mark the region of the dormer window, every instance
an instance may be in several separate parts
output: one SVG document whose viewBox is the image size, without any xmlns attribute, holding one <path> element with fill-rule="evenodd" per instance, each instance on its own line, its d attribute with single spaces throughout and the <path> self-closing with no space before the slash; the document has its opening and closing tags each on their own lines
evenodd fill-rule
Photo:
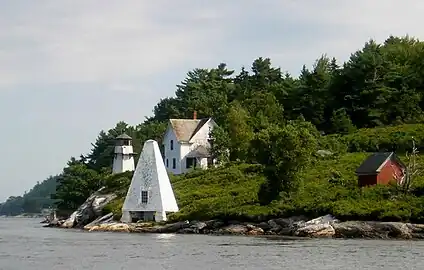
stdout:
<svg viewBox="0 0 424 270">
<path fill-rule="evenodd" d="M 170 140 L 170 150 L 173 150 L 174 148 L 174 141 L 172 140 Z"/>
</svg>

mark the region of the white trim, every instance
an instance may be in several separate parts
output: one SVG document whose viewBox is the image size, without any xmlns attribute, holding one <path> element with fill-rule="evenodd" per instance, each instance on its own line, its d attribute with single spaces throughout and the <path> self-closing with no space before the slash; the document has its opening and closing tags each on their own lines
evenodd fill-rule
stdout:
<svg viewBox="0 0 424 270">
<path fill-rule="evenodd" d="M 375 171 L 379 173 L 389 160 L 391 160 L 391 159 L 393 155 L 393 153 L 391 153 L 386 159 L 378 168 L 378 169 Z"/>
<path fill-rule="evenodd" d="M 202 127 L 198 129 L 196 133 L 192 134 L 192 135 L 188 143 L 190 144 L 193 143 L 193 139 L 200 130 L 209 123 L 211 122 L 214 127 L 214 128 L 218 126 L 216 122 L 214 121 L 212 117 L 209 117 L 207 121 L 202 125 Z"/>
</svg>

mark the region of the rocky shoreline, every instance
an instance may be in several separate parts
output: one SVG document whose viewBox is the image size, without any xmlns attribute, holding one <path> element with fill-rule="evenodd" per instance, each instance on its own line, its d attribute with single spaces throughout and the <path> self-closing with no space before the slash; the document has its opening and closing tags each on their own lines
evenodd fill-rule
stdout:
<svg viewBox="0 0 424 270">
<path fill-rule="evenodd" d="M 424 239 L 424 224 L 416 224 L 396 222 L 354 221 L 346 221 L 342 222 L 330 215 L 324 216 L 310 220 L 305 217 L 277 218 L 258 223 L 233 221 L 214 220 L 204 221 L 184 221 L 172 223 L 162 224 L 151 222 L 127 223 L 121 223 L 114 221 L 112 212 L 102 217 L 102 208 L 117 196 L 114 194 L 102 194 L 101 189 L 86 200 L 71 216 L 65 219 L 59 219 L 54 215 L 41 222 L 46 223 L 45 227 L 75 228 L 83 229 L 89 231 L 103 231 L 137 233 L 165 233 L 188 234 L 231 235 L 271 235 L 318 238 L 361 238 L 384 239 Z"/>
<path fill-rule="evenodd" d="M 266 222 L 256 223 L 250 223 L 234 221 L 225 222 L 221 220 L 197 221 L 185 221 L 166 224 L 159 224 L 150 222 L 128 223 L 120 223 L 112 220 L 112 215 L 109 214 L 94 221 L 80 228 L 89 231 L 121 232 L 134 233 L 164 233 L 187 234 L 228 235 L 241 235 L 252 236 L 269 235 L 317 238 L 359 238 L 382 239 L 424 239 L 424 224 L 417 224 L 394 222 L 352 221 L 341 222 L 330 215 L 328 215 L 311 220 L 307 220 L 303 217 L 282 218 L 272 219 Z M 69 228 L 65 222 L 59 223 L 51 222 L 45 227 L 56 227 Z"/>
</svg>

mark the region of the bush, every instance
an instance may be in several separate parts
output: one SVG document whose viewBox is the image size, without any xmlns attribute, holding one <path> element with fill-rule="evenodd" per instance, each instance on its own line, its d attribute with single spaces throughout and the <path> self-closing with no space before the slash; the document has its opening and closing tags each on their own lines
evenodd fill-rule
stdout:
<svg viewBox="0 0 424 270">
<path fill-rule="evenodd" d="M 265 180 L 262 174 L 262 166 L 258 165 L 241 164 L 207 170 L 202 172 L 194 171 L 185 175 L 172 177 L 173 186 L 178 204 L 180 209 L 179 213 L 169 215 L 172 220 L 202 220 L 218 218 L 225 219 L 237 218 L 238 219 L 248 219 L 269 212 L 269 207 L 259 207 L 258 192 L 260 186 Z"/>
<path fill-rule="evenodd" d="M 122 208 L 125 198 L 126 197 L 122 197 L 113 200 L 103 208 L 103 215 L 110 214 L 108 213 L 113 213 L 113 219 L 116 220 L 120 220 L 120 219 L 122 215 Z"/>
<path fill-rule="evenodd" d="M 414 139 L 419 150 L 424 148 L 424 124 L 403 124 L 405 125 L 391 126 L 387 127 L 369 128 L 360 129 L 354 133 L 342 137 L 342 141 L 346 144 L 349 152 L 367 152 L 390 151 L 396 151 L 399 153 L 404 153 L 411 150 L 412 144 L 412 136 Z M 329 137 L 337 137 L 337 135 L 329 135 Z"/>
</svg>

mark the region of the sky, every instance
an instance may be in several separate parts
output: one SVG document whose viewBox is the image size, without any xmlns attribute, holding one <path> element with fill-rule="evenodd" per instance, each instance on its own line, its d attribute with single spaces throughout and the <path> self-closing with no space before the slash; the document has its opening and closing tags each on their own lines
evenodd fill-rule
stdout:
<svg viewBox="0 0 424 270">
<path fill-rule="evenodd" d="M 100 130 L 108 130 L 121 120 L 135 126 L 151 115 L 154 105 L 162 98 L 173 95 L 177 84 L 183 80 L 187 72 L 195 68 L 213 68 L 224 61 L 230 68 L 239 71 L 242 66 L 249 67 L 257 57 L 269 57 L 274 65 L 297 76 L 303 64 L 309 67 L 323 54 L 337 58 L 341 63 L 349 58 L 350 54 L 359 49 L 371 38 L 381 42 L 391 35 L 399 36 L 410 35 L 424 40 L 423 22 L 424 2 L 416 0 L 363 0 L 351 1 L 329 0 L 232 0 L 182 0 L 174 1 L 122 0 L 118 1 L 96 0 L 0 0 L 0 121 L 3 127 L 0 133 L 3 152 L 0 156 L 0 202 L 12 195 L 21 195 L 36 183 L 61 172 L 70 157 L 88 153 Z"/>
</svg>

